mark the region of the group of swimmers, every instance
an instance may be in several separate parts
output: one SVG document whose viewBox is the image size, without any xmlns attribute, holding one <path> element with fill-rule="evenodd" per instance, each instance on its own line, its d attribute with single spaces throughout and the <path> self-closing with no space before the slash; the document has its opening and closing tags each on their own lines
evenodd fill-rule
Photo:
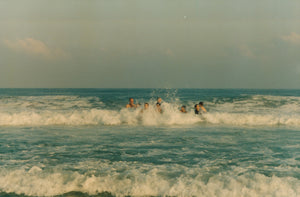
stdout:
<svg viewBox="0 0 300 197">
<path fill-rule="evenodd" d="M 203 105 L 204 105 L 203 102 L 199 102 L 199 104 L 197 104 L 194 106 L 195 110 L 194 112 L 199 115 L 203 113 L 203 112 L 207 112 L 207 111 Z M 126 106 L 126 108 L 136 108 L 140 106 L 140 104 L 134 104 L 134 100 L 133 98 L 129 98 L 129 102 Z M 162 101 L 161 97 L 158 97 L 157 100 L 156 107 L 156 111 L 160 113 L 162 113 L 162 110 L 161 105 Z M 182 106 L 181 107 L 180 112 L 185 113 L 187 113 L 186 106 L 184 105 Z M 149 107 L 149 103 L 144 103 L 144 107 L 141 112 L 148 109 Z"/>
</svg>

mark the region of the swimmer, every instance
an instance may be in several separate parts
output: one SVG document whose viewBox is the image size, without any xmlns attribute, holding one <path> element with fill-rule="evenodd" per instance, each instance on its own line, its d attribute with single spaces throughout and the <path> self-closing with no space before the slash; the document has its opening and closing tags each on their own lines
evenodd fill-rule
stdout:
<svg viewBox="0 0 300 197">
<path fill-rule="evenodd" d="M 199 104 L 197 104 L 193 107 L 195 107 L 195 114 L 201 114 L 200 108 Z"/>
<path fill-rule="evenodd" d="M 157 100 L 157 104 L 160 104 L 161 106 L 162 101 L 161 97 L 158 97 Z"/>
<path fill-rule="evenodd" d="M 147 110 L 149 108 L 149 104 L 147 103 L 145 103 L 144 106 L 144 110 Z"/>
<path fill-rule="evenodd" d="M 187 113 L 186 108 L 186 106 L 184 104 L 181 108 L 180 112 L 185 113 Z"/>
<path fill-rule="evenodd" d="M 156 111 L 160 113 L 162 113 L 161 104 L 160 103 L 156 103 Z"/>
<path fill-rule="evenodd" d="M 204 108 L 203 103 L 204 102 L 199 102 L 200 109 L 204 112 L 206 112 L 208 111 Z"/>
<path fill-rule="evenodd" d="M 136 108 L 137 107 L 134 103 L 134 99 L 133 98 L 129 98 L 129 104 L 126 105 L 126 108 Z"/>
<path fill-rule="evenodd" d="M 149 106 L 149 104 L 148 103 L 144 103 L 144 107 L 141 111 L 141 113 L 142 113 L 147 110 L 148 110 Z"/>
</svg>

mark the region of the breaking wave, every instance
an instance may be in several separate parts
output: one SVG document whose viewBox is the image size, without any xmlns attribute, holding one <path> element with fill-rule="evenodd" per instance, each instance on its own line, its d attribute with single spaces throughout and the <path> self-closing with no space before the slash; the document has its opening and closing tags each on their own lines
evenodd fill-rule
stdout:
<svg viewBox="0 0 300 197">
<path fill-rule="evenodd" d="M 300 97 L 274 96 L 255 95 L 245 99 L 233 100 L 214 100 L 205 102 L 205 106 L 207 107 L 209 112 L 200 116 L 196 116 L 193 112 L 193 101 L 189 101 L 185 103 L 179 101 L 178 99 L 170 103 L 166 102 L 162 103 L 163 113 L 161 114 L 156 112 L 153 106 L 155 102 L 150 100 L 150 109 L 141 113 L 142 107 L 135 110 L 128 110 L 120 105 L 114 108 L 100 101 L 98 97 L 60 96 L 0 97 L 0 126 L 14 126 L 27 125 L 31 126 L 52 125 L 120 125 L 124 124 L 133 125 L 184 125 L 207 124 L 219 125 L 250 126 L 272 126 L 283 125 L 300 127 Z M 182 104 L 186 104 L 188 108 L 188 114 L 183 114 L 179 112 L 179 108 Z"/>
<path fill-rule="evenodd" d="M 93 166 L 89 167 L 91 172 L 82 173 L 76 172 L 70 172 L 57 169 L 48 171 L 36 166 L 26 169 L 10 170 L 0 171 L 0 190 L 7 193 L 24 194 L 30 196 L 51 196 L 60 195 L 74 191 L 95 195 L 101 193 L 107 192 L 115 196 L 217 196 L 228 196 L 232 197 L 236 196 L 265 196 L 296 197 L 300 192 L 300 183 L 298 179 L 293 177 L 286 177 L 268 176 L 258 173 L 250 173 L 245 169 L 238 167 L 234 167 L 232 171 L 222 172 L 218 174 L 210 174 L 207 168 L 204 169 L 197 167 L 190 168 L 178 165 L 168 166 L 159 166 L 145 165 L 139 166 L 133 163 L 121 162 L 115 163 L 99 163 L 95 168 L 101 172 L 95 174 L 93 171 Z"/>
</svg>

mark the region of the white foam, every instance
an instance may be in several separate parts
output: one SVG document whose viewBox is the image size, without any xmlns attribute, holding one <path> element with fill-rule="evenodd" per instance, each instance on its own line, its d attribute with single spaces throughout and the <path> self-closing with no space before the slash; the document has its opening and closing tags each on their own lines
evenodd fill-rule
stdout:
<svg viewBox="0 0 300 197">
<path fill-rule="evenodd" d="M 83 174 L 76 172 L 64 171 L 59 169 L 46 171 L 34 166 L 28 171 L 24 169 L 14 170 L 0 170 L 0 190 L 9 193 L 23 194 L 31 196 L 50 196 L 59 195 L 73 191 L 78 191 L 92 195 L 103 192 L 109 192 L 117 196 L 124 196 L 128 195 L 135 196 L 205 196 L 210 197 L 226 196 L 230 197 L 251 196 L 297 197 L 300 193 L 300 180 L 292 177 L 278 177 L 274 176 L 270 177 L 257 173 L 247 173 L 245 169 L 238 169 L 213 175 L 209 175 L 209 168 L 202 169 L 198 167 L 189 168 L 178 165 L 168 166 L 163 166 L 139 165 L 134 163 L 118 162 L 113 164 L 105 163 L 99 163 L 98 169 L 102 173 L 95 174 L 92 167 L 91 171 Z"/>
<path fill-rule="evenodd" d="M 285 115 L 274 114 L 234 113 L 225 113 L 213 112 L 205 114 L 202 116 L 196 116 L 191 112 L 187 114 L 183 114 L 177 111 L 165 112 L 162 114 L 152 111 L 141 113 L 138 110 L 133 112 L 125 109 L 120 111 L 91 109 L 92 110 L 78 110 L 62 112 L 58 112 L 45 110 L 41 112 L 31 111 L 27 111 L 16 113 L 8 113 L 0 112 L 0 126 L 13 126 L 28 125 L 32 126 L 49 125 L 119 125 L 123 124 L 136 125 L 190 125 L 204 123 L 223 125 L 250 126 L 278 126 L 276 125 L 300 126 L 300 115 L 295 114 Z"/>
<path fill-rule="evenodd" d="M 99 124 L 114 125 L 121 124 L 121 121 L 119 113 L 115 111 L 105 110 L 99 110 L 93 109 L 91 110 L 79 110 L 63 112 L 44 111 L 42 112 L 23 112 L 10 114 L 6 113 L 0 113 L 0 125 L 5 126 L 31 125 L 33 126 L 44 125 L 94 125 Z"/>
<path fill-rule="evenodd" d="M 300 126 L 300 115 L 288 115 L 270 114 L 257 114 L 251 113 L 253 114 L 239 113 L 208 113 L 204 115 L 206 122 L 214 124 L 221 124 L 232 125 L 241 126 L 245 125 L 252 126 L 270 126 L 283 125 L 296 126 Z"/>
<path fill-rule="evenodd" d="M 212 102 L 206 102 L 206 106 L 210 111 L 202 116 L 196 116 L 193 111 L 193 102 L 189 101 L 187 106 L 190 113 L 184 114 L 179 112 L 179 109 L 182 104 L 179 100 L 175 98 L 173 103 L 164 102 L 162 106 L 163 110 L 162 114 L 156 112 L 154 107 L 156 102 L 150 101 L 150 108 L 142 113 L 140 108 L 136 110 L 127 110 L 122 106 L 118 109 L 107 108 L 97 97 L 57 96 L 27 97 L 5 97 L 0 99 L 0 126 L 15 126 L 26 125 L 30 126 L 51 125 L 122 125 L 120 124 L 153 126 L 158 125 L 194 125 L 206 123 L 207 124 L 245 126 L 273 126 L 282 125 L 300 127 L 300 97 L 291 97 L 269 96 L 256 95 L 244 100 L 236 100 L 220 103 L 216 101 Z M 283 100 L 285 102 L 279 103 Z"/>
</svg>

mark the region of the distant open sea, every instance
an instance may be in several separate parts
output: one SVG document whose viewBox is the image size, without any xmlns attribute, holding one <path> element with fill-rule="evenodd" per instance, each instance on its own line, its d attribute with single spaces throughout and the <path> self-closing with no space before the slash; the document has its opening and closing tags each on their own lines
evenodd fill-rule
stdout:
<svg viewBox="0 0 300 197">
<path fill-rule="evenodd" d="M 262 196 L 295 197 L 300 196 L 300 90 L 210 89 L 0 89 L 0 197 L 50 196 L 63 197 L 115 196 L 172 196 L 243 197 Z M 134 110 L 125 109 L 129 97 L 133 97 L 136 103 L 150 103 L 150 109 L 141 114 L 141 108 Z M 200 117 L 194 114 L 194 105 L 202 100 L 208 112 Z M 154 109 L 157 97 L 161 97 L 163 113 L 157 113 Z M 186 105 L 188 113 L 184 114 L 179 112 L 181 105 Z"/>
</svg>

